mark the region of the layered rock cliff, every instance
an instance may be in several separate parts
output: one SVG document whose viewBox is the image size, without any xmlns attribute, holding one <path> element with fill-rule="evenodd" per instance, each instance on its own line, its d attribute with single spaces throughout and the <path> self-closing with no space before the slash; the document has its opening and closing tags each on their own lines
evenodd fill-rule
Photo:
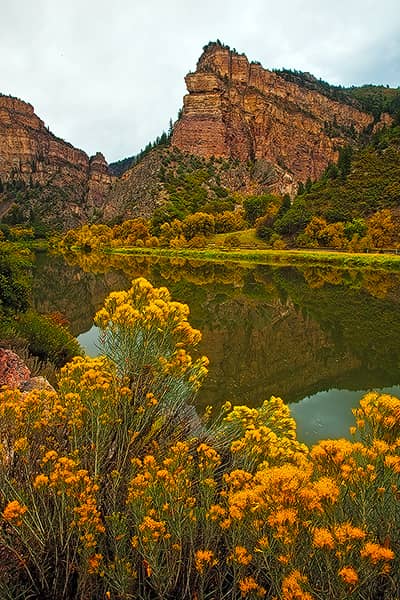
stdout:
<svg viewBox="0 0 400 600">
<path fill-rule="evenodd" d="M 318 178 L 329 163 L 337 160 L 338 148 L 362 132 L 373 123 L 373 116 L 345 103 L 334 100 L 321 93 L 287 80 L 278 73 L 267 70 L 257 63 L 250 63 L 245 55 L 241 55 L 220 44 L 211 43 L 205 49 L 197 64 L 196 70 L 185 77 L 188 93 L 184 98 L 182 116 L 175 126 L 172 138 L 172 145 L 187 153 L 208 157 L 212 156 L 237 159 L 241 161 L 265 161 L 278 167 L 286 173 L 280 179 L 277 191 L 294 193 L 298 182 Z"/>
<path fill-rule="evenodd" d="M 37 220 L 52 225 L 60 223 L 65 228 L 81 223 L 101 212 L 112 180 L 105 158 L 100 152 L 90 158 L 82 151 L 52 134 L 36 114 L 32 105 L 12 97 L 0 96 L 0 178 L 4 192 L 0 199 L 0 210 L 4 215 L 13 211 L 22 219 L 32 212 Z"/>
<path fill-rule="evenodd" d="M 339 148 L 345 144 L 363 142 L 363 133 L 390 124 L 393 118 L 384 113 L 379 123 L 375 123 L 373 114 L 361 109 L 360 102 L 342 90 L 321 83 L 310 75 L 296 72 L 272 72 L 218 43 L 209 43 L 198 62 L 196 71 L 185 76 L 188 92 L 185 98 L 182 113 L 174 127 L 170 147 L 163 145 L 153 150 L 119 177 L 112 176 L 102 154 L 91 157 L 51 133 L 29 104 L 15 98 L 0 95 L 0 218 L 12 223 L 35 222 L 67 229 L 91 220 L 127 219 L 136 216 L 151 217 L 156 209 L 174 214 L 184 207 L 186 211 L 201 210 L 226 197 L 233 206 L 237 197 L 268 192 L 295 196 L 300 182 L 318 179 L 330 162 L 336 162 Z M 180 207 L 178 201 L 184 193 L 188 196 Z M 196 193 L 200 201 L 192 201 Z"/>
</svg>

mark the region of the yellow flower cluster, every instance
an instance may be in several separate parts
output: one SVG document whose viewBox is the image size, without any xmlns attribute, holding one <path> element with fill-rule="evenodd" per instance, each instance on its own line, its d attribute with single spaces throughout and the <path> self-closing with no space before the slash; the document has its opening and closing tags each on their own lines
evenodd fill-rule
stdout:
<svg viewBox="0 0 400 600">
<path fill-rule="evenodd" d="M 380 394 L 376 392 L 370 392 L 363 397 L 360 402 L 360 408 L 353 410 L 359 428 L 365 435 L 369 435 L 387 441 L 394 441 L 398 436 L 400 424 L 400 400 L 397 398 L 388 394 Z"/>
<path fill-rule="evenodd" d="M 215 557 L 214 551 L 210 550 L 204 549 L 202 550 L 197 550 L 195 554 L 195 568 L 200 574 L 204 574 L 206 570 L 210 569 L 218 563 L 218 561 Z"/>
<path fill-rule="evenodd" d="M 335 541 L 333 536 L 331 532 L 327 528 L 321 527 L 316 527 L 313 532 L 313 544 L 316 548 L 331 549 L 335 548 Z"/>
<path fill-rule="evenodd" d="M 165 373 L 173 373 L 179 375 L 183 375 L 187 370 L 191 368 L 193 363 L 192 358 L 182 347 L 175 352 L 169 361 L 163 357 L 159 359 Z"/>
<path fill-rule="evenodd" d="M 4 509 L 2 513 L 3 519 L 13 525 L 19 526 L 22 525 L 22 519 L 25 513 L 27 512 L 28 508 L 17 500 L 13 500 L 8 503 Z"/>
<path fill-rule="evenodd" d="M 239 581 L 239 587 L 242 597 L 246 597 L 250 594 L 256 595 L 254 596 L 261 598 L 265 597 L 266 593 L 266 589 L 258 584 L 254 578 L 249 576 Z"/>
<path fill-rule="evenodd" d="M 146 543 L 151 540 L 158 541 L 160 538 L 169 539 L 170 535 L 166 531 L 166 526 L 165 521 L 159 521 L 155 520 L 151 515 L 147 515 L 142 522 L 139 527 L 139 531 L 143 534 L 142 537 L 143 542 Z"/>
<path fill-rule="evenodd" d="M 72 403 L 82 397 L 82 394 L 87 394 L 99 391 L 112 397 L 112 387 L 115 382 L 115 370 L 111 362 L 103 356 L 95 357 L 86 357 L 76 356 L 61 369 L 61 375 L 59 385 L 61 390 L 69 390 L 65 392 L 65 401 Z"/>
<path fill-rule="evenodd" d="M 290 417 L 289 409 L 280 398 L 272 397 L 269 401 L 265 401 L 259 409 L 251 408 L 244 406 L 237 406 L 225 416 L 224 421 L 228 431 L 235 431 L 237 437 L 231 444 L 231 451 L 239 456 L 241 460 L 250 465 L 265 463 L 265 465 L 285 463 L 290 461 L 298 465 L 302 465 L 308 453 L 308 448 L 296 440 L 296 425 L 294 419 Z"/>
<path fill-rule="evenodd" d="M 284 600 L 313 600 L 313 596 L 302 588 L 306 585 L 308 580 L 306 576 L 302 575 L 298 570 L 294 570 L 286 577 L 284 579 L 282 583 L 282 592 Z"/>
<path fill-rule="evenodd" d="M 51 450 L 46 452 L 42 459 L 42 464 L 47 470 L 47 474 L 41 473 L 35 477 L 33 487 L 42 491 L 52 490 L 59 496 L 64 496 L 71 500 L 72 516 L 70 526 L 78 528 L 81 533 L 80 540 L 87 549 L 97 546 L 96 535 L 105 531 L 100 511 L 97 504 L 96 495 L 99 490 L 98 484 L 94 483 L 87 470 L 80 468 L 79 460 L 66 456 L 59 456 L 56 451 Z"/>
<path fill-rule="evenodd" d="M 209 470 L 214 471 L 221 463 L 221 459 L 219 453 L 214 449 L 207 444 L 203 443 L 198 446 L 196 450 L 198 457 L 198 465 L 200 470 L 203 471 Z"/>
<path fill-rule="evenodd" d="M 1 393 L 0 410 L 0 431 L 3 448 L 3 460 L 8 461 L 14 452 L 26 455 L 25 460 L 29 461 L 29 451 L 34 439 L 37 443 L 41 440 L 49 436 L 49 432 L 61 428 L 65 419 L 65 408 L 58 394 L 51 390 L 33 390 L 27 393 L 23 393 L 16 389 L 6 390 Z"/>
<path fill-rule="evenodd" d="M 376 543 L 372 543 L 368 542 L 361 551 L 361 556 L 369 560 L 374 564 L 375 564 L 381 561 L 389 561 L 394 559 L 394 552 L 389 548 L 384 547 Z"/>
<path fill-rule="evenodd" d="M 252 560 L 252 556 L 245 547 L 241 546 L 235 546 L 233 551 L 228 557 L 228 561 L 231 561 L 237 564 L 246 566 L 250 564 Z"/>
<path fill-rule="evenodd" d="M 359 579 L 357 573 L 354 568 L 350 567 L 343 567 L 343 568 L 339 570 L 339 575 L 343 580 L 346 584 L 353 586 L 357 584 Z"/>
<path fill-rule="evenodd" d="M 187 321 L 189 314 L 189 309 L 187 305 L 171 300 L 170 294 L 166 287 L 155 288 L 145 278 L 141 277 L 132 281 L 132 287 L 127 291 L 112 292 L 106 299 L 103 307 L 95 316 L 95 322 L 102 330 L 116 326 L 126 329 L 132 329 L 136 327 L 152 328 L 164 330 L 169 328 L 177 337 L 179 342 L 194 345 L 202 338 L 199 331 L 192 329 Z"/>
<path fill-rule="evenodd" d="M 116 361 L 119 373 L 139 381 L 147 368 L 146 378 L 147 390 L 158 393 L 159 389 L 151 390 L 150 379 L 158 380 L 160 376 L 166 380 L 168 376 L 178 379 L 184 378 L 188 381 L 193 392 L 197 391 L 207 373 L 208 360 L 205 356 L 194 361 L 187 350 L 197 346 L 202 334 L 188 323 L 189 309 L 187 305 L 171 300 L 169 292 L 165 287 L 155 288 L 145 278 L 139 278 L 132 281 L 132 286 L 128 291 L 113 292 L 107 297 L 102 308 L 95 317 L 95 322 L 103 331 L 101 338 L 105 354 L 118 358 Z M 138 373 L 138 364 L 142 366 L 142 373 Z"/>
</svg>

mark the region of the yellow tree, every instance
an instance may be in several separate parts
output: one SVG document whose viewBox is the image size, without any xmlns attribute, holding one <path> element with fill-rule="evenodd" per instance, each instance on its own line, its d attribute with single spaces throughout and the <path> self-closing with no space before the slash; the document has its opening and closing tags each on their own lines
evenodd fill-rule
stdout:
<svg viewBox="0 0 400 600">
<path fill-rule="evenodd" d="M 384 209 L 374 214 L 368 221 L 368 228 L 367 235 L 373 248 L 390 248 L 398 243 L 396 228 L 393 218 L 392 212 L 388 209 Z"/>
</svg>

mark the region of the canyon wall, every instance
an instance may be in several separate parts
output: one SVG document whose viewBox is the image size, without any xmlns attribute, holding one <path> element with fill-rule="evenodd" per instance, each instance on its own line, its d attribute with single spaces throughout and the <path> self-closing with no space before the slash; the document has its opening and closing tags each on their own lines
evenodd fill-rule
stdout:
<svg viewBox="0 0 400 600">
<path fill-rule="evenodd" d="M 196 71 L 187 75 L 185 79 L 188 91 L 184 99 L 182 115 L 174 127 L 172 145 L 185 152 L 206 157 L 236 158 L 242 161 L 266 161 L 281 168 L 286 174 L 280 181 L 281 192 L 295 192 L 298 182 L 318 178 L 329 163 L 337 160 L 339 147 L 352 140 L 373 122 L 373 117 L 348 104 L 334 100 L 322 94 L 287 80 L 277 73 L 264 69 L 259 63 L 250 63 L 245 55 L 240 55 L 224 46 L 212 42 L 205 49 L 197 64 Z"/>
<path fill-rule="evenodd" d="M 41 119 L 35 114 L 33 106 L 16 98 L 0 95 L 0 179 L 4 190 L 11 189 L 11 193 L 0 199 L 4 201 L 3 215 L 14 207 L 17 200 L 19 212 L 33 211 L 39 219 L 50 224 L 61 223 L 64 228 L 84 222 L 93 215 L 102 211 L 112 180 L 106 161 L 101 153 L 89 158 L 86 153 L 52 134 Z M 31 190 L 15 199 L 15 190 Z"/>
</svg>

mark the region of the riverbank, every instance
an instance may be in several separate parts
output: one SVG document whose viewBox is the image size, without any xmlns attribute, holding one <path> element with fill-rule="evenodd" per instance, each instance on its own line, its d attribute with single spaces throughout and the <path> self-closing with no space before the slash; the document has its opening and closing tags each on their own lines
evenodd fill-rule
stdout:
<svg viewBox="0 0 400 600">
<path fill-rule="evenodd" d="M 353 253 L 318 250 L 280 250 L 270 249 L 266 250 L 254 249 L 245 249 L 225 250 L 209 248 L 202 250 L 183 248 L 179 249 L 161 248 L 142 248 L 132 247 L 130 248 L 106 248 L 102 251 L 108 254 L 131 255 L 143 255 L 190 258 L 202 260 L 210 260 L 240 262 L 257 262 L 263 264 L 278 264 L 282 266 L 297 264 L 310 264 L 318 266 L 356 267 L 361 268 L 388 269 L 400 270 L 400 254 L 358 253 Z"/>
</svg>

